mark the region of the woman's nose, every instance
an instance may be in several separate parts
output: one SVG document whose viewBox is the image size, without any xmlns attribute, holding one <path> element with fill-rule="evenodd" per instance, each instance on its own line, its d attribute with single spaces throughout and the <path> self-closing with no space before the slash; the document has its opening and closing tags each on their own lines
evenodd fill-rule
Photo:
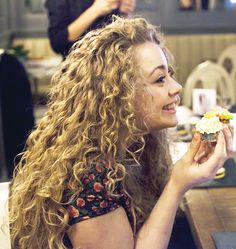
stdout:
<svg viewBox="0 0 236 249">
<path fill-rule="evenodd" d="M 169 90 L 169 95 L 172 96 L 178 94 L 180 94 L 182 90 L 182 86 L 176 81 L 174 81 L 171 86 Z"/>
</svg>

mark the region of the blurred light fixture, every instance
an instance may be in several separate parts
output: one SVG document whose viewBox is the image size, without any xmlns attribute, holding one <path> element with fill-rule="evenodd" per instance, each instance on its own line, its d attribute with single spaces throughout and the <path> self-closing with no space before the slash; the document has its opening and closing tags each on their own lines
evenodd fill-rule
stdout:
<svg viewBox="0 0 236 249">
<path fill-rule="evenodd" d="M 236 8 L 236 0 L 224 0 L 224 5 L 225 9 L 231 10 L 235 10 Z"/>
</svg>

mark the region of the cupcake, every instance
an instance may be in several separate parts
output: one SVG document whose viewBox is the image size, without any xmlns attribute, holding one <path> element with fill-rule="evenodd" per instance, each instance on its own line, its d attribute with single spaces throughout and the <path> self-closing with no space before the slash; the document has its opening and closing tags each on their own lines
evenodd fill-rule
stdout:
<svg viewBox="0 0 236 249">
<path fill-rule="evenodd" d="M 219 108 L 214 111 L 208 112 L 204 114 L 204 117 L 209 118 L 214 117 L 212 116 L 217 116 L 219 118 L 220 122 L 222 122 L 224 124 L 229 124 L 230 120 L 234 118 L 233 117 L 232 113 L 231 113 L 227 110 L 223 108 Z"/>
<path fill-rule="evenodd" d="M 223 129 L 223 124 L 222 124 L 217 116 L 213 115 L 214 116 L 205 117 L 205 116 L 199 120 L 196 124 L 196 131 L 198 131 L 201 135 L 202 140 L 212 142 L 216 141 L 219 131 Z"/>
<path fill-rule="evenodd" d="M 216 116 L 218 116 L 220 121 L 224 124 L 229 124 L 230 120 L 233 119 L 233 114 L 228 111 L 228 110 L 222 108 L 217 110 L 216 111 Z"/>
</svg>

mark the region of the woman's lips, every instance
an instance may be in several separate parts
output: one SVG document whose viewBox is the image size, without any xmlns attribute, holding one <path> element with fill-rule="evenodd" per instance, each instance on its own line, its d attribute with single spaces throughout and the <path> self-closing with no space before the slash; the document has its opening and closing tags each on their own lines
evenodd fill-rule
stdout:
<svg viewBox="0 0 236 249">
<path fill-rule="evenodd" d="M 169 104 L 163 107 L 163 111 L 166 112 L 173 114 L 177 113 L 176 112 L 176 102 Z"/>
</svg>

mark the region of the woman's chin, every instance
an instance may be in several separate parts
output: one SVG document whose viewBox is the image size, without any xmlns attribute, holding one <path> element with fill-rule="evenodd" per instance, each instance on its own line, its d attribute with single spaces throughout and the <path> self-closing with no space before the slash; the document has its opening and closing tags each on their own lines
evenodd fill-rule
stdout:
<svg viewBox="0 0 236 249">
<path fill-rule="evenodd" d="M 168 120 L 168 121 L 163 124 L 164 127 L 165 125 L 165 128 L 169 128 L 176 127 L 178 123 L 178 119 L 175 117 L 176 118 L 172 118 Z"/>
</svg>

